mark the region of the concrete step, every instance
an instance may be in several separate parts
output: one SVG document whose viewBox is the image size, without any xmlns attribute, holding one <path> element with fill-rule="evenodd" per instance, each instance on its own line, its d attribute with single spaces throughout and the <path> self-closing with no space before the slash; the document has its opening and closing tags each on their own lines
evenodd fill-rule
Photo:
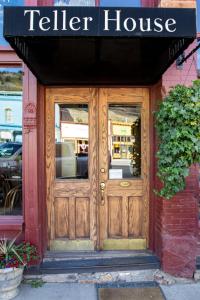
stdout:
<svg viewBox="0 0 200 300">
<path fill-rule="evenodd" d="M 66 260 L 72 261 L 77 260 L 98 259 L 120 258 L 131 257 L 135 257 L 152 256 L 153 254 L 151 251 L 147 250 L 143 251 L 139 250 L 134 250 L 130 251 L 80 251 L 68 252 L 52 251 L 48 251 L 46 252 L 44 257 L 43 262 L 62 261 L 63 260 L 68 261 Z"/>
<path fill-rule="evenodd" d="M 160 262 L 158 258 L 149 251 L 125 251 L 127 252 L 119 251 L 104 251 L 102 252 L 78 252 L 68 253 L 50 252 L 46 253 L 45 257 L 43 261 L 36 271 L 29 269 L 29 272 L 35 272 L 39 274 L 52 274 L 81 273 L 108 272 L 128 271 L 137 270 L 160 269 Z"/>
</svg>

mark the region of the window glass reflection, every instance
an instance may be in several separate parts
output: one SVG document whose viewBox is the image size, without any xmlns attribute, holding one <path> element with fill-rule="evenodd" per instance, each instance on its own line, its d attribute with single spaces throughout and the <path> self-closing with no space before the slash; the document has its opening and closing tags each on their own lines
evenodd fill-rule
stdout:
<svg viewBox="0 0 200 300">
<path fill-rule="evenodd" d="M 54 0 L 54 5 L 57 6 L 95 6 L 95 0 Z"/>
<path fill-rule="evenodd" d="M 121 7 L 140 7 L 141 5 L 141 0 L 100 0 L 100 6 L 103 6 L 118 7 L 116 6 Z"/>
<path fill-rule="evenodd" d="M 56 145 L 55 143 L 56 154 L 55 152 L 56 160 L 55 159 L 56 167 L 56 178 L 65 179 L 84 179 L 88 178 L 88 161 L 89 139 L 88 116 L 88 105 L 77 104 L 73 105 L 65 104 L 56 104 L 55 111 L 55 137 Z"/>
<path fill-rule="evenodd" d="M 22 72 L 21 68 L 0 68 L 0 215 L 20 215 L 22 212 Z"/>
<path fill-rule="evenodd" d="M 137 177 L 141 177 L 141 110 L 140 106 L 124 105 L 109 105 L 108 118 L 108 139 L 109 159 L 110 163 L 109 170 L 109 179 L 117 179 Z"/>
</svg>

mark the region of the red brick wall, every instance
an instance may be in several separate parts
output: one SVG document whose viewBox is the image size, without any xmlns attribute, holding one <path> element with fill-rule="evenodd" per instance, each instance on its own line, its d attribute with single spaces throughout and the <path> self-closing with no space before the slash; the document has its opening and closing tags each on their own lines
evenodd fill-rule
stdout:
<svg viewBox="0 0 200 300">
<path fill-rule="evenodd" d="M 197 245 L 198 227 L 198 210 L 197 203 L 198 181 L 197 174 L 198 170 L 197 166 L 192 166 L 190 175 L 187 180 L 187 185 L 185 191 L 179 193 L 170 200 L 167 200 L 156 197 L 155 214 L 156 221 L 155 228 L 155 250 L 158 256 L 160 257 L 163 270 L 175 276 L 192 277 L 196 266 Z M 159 184 L 157 180 L 157 187 Z"/>
<path fill-rule="evenodd" d="M 163 81 L 163 86 L 167 92 L 171 88 L 177 84 L 181 84 L 189 86 L 192 84 L 192 81 L 197 79 L 197 58 L 196 54 L 194 54 L 188 59 L 186 63 L 183 64 L 183 69 L 178 69 L 175 62 L 164 74 L 162 79 Z M 185 56 L 186 55 L 191 52 L 191 50 L 195 48 L 197 45 L 196 41 L 194 41 L 185 52 Z"/>
<path fill-rule="evenodd" d="M 187 185 L 185 191 L 178 193 L 172 200 L 167 200 L 154 196 L 154 211 L 153 215 L 155 220 L 154 229 L 154 241 L 153 248 L 156 253 L 161 259 L 162 269 L 167 272 L 176 276 L 192 277 L 195 270 L 196 265 L 198 226 L 198 207 L 197 203 L 199 186 L 198 181 L 198 166 L 192 166 L 190 175 L 187 179 Z M 177 69 L 175 62 L 165 73 L 162 77 L 162 88 L 163 96 L 174 86 L 177 84 L 191 85 L 193 80 L 197 79 L 196 62 L 196 55 L 192 55 L 188 60 L 186 64 L 185 62 L 182 70 Z M 154 186 L 157 188 L 162 187 L 157 177 L 155 177 Z M 196 46 L 195 42 L 186 50 L 186 55 Z M 154 136 L 155 150 L 156 152 L 156 136 Z M 154 157 L 155 164 L 154 170 L 156 173 L 156 158 Z M 156 109 L 156 101 L 153 99 L 155 111 Z M 160 93 L 157 90 L 157 95 Z M 154 91 L 154 98 L 156 94 Z"/>
<path fill-rule="evenodd" d="M 189 8 L 196 7 L 196 0 L 159 0 L 159 6 L 163 7 L 176 8 Z"/>
<path fill-rule="evenodd" d="M 158 6 L 159 0 L 141 0 L 141 5 L 144 7 L 154 7 Z"/>
</svg>

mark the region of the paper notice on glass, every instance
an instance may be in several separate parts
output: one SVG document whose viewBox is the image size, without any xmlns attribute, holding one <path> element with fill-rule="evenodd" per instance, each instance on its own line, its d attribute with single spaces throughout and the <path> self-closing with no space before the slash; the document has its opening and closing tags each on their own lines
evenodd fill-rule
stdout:
<svg viewBox="0 0 200 300">
<path fill-rule="evenodd" d="M 123 178 L 122 169 L 109 169 L 109 179 L 122 179 Z"/>
</svg>

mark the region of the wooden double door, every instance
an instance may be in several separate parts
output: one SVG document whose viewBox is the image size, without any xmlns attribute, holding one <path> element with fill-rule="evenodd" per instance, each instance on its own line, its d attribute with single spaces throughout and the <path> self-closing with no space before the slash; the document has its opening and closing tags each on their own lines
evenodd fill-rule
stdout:
<svg viewBox="0 0 200 300">
<path fill-rule="evenodd" d="M 149 98 L 148 89 L 142 88 L 47 88 L 46 93 L 46 169 L 47 187 L 46 191 L 48 222 L 49 249 L 65 251 L 82 250 L 117 250 L 144 249 L 148 247 L 149 193 Z"/>
</svg>

